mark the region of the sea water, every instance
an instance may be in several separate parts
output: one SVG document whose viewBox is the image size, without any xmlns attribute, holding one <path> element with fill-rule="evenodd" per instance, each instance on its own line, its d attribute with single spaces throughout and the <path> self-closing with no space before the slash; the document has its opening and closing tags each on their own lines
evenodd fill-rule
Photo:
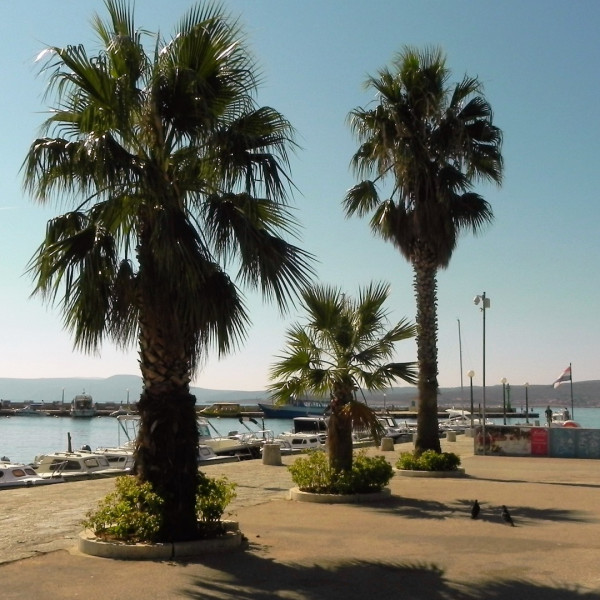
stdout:
<svg viewBox="0 0 600 600">
<path fill-rule="evenodd" d="M 0 418 L 0 457 L 5 456 L 16 462 L 31 463 L 38 454 L 67 450 L 69 433 L 71 438 L 72 449 L 76 450 L 87 444 L 92 450 L 99 447 L 114 447 L 127 441 L 124 433 L 119 427 L 117 419 L 113 417 L 98 417 L 87 419 L 64 417 L 32 416 L 34 417 L 13 416 Z M 247 431 L 247 427 L 236 418 L 210 418 L 212 436 L 225 435 L 235 431 L 241 433 Z M 574 408 L 574 420 L 583 427 L 592 428 L 600 428 L 600 408 Z M 259 419 L 256 424 L 250 423 L 246 425 L 253 430 L 262 429 L 272 430 L 275 435 L 292 429 L 292 421 L 285 419 Z M 536 407 L 529 410 L 540 415 L 535 419 L 544 424 L 544 407 Z M 524 423 L 524 417 L 507 420 L 508 424 Z M 494 423 L 501 424 L 503 419 L 493 419 Z"/>
</svg>

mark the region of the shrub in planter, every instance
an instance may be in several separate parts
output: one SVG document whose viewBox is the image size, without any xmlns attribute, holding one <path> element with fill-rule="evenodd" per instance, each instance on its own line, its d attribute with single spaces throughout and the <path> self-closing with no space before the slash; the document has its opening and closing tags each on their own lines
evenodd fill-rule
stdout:
<svg viewBox="0 0 600 600">
<path fill-rule="evenodd" d="M 353 459 L 352 471 L 336 472 L 330 467 L 328 458 L 325 453 L 312 451 L 305 457 L 298 458 L 288 469 L 292 476 L 292 480 L 301 491 L 314 493 L 331 494 L 347 494 L 379 492 L 388 484 L 393 475 L 393 468 L 383 456 L 369 457 L 363 452 L 357 454 Z"/>
<path fill-rule="evenodd" d="M 109 541 L 119 541 L 127 543 L 155 543 L 162 524 L 162 513 L 163 499 L 153 491 L 151 484 L 144 482 L 133 476 L 121 476 L 116 479 L 115 491 L 107 495 L 99 504 L 96 510 L 89 511 L 82 525 L 91 530 L 97 538 Z M 230 482 L 226 478 L 212 479 L 200 473 L 196 504 L 198 519 L 198 537 L 215 537 L 225 531 L 221 519 L 227 505 L 235 498 L 235 484 Z"/>
<path fill-rule="evenodd" d="M 199 473 L 199 482 L 198 491 L 196 499 L 196 510 L 199 520 L 199 531 L 202 536 L 209 537 L 223 533 L 225 529 L 221 520 L 226 508 L 236 496 L 235 488 L 236 484 L 229 481 L 224 477 L 218 479 L 209 477 L 202 473 Z"/>
<path fill-rule="evenodd" d="M 438 453 L 433 450 L 428 450 L 419 455 L 408 452 L 401 453 L 396 465 L 397 468 L 407 470 L 434 471 L 455 471 L 459 468 L 461 461 L 459 456 L 453 453 L 448 452 Z"/>
</svg>

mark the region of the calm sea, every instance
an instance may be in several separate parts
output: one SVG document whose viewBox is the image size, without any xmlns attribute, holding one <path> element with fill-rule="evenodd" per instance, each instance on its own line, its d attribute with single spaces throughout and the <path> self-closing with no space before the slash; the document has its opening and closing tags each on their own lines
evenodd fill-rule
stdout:
<svg viewBox="0 0 600 600">
<path fill-rule="evenodd" d="M 91 419 L 74 419 L 67 417 L 4 417 L 0 418 L 0 456 L 7 456 L 13 461 L 27 463 L 32 462 L 35 456 L 39 454 L 67 450 L 68 433 L 71 435 L 73 450 L 88 444 L 93 449 L 98 447 L 115 446 L 127 441 L 124 435 L 119 429 L 117 419 L 110 417 L 99 417 Z M 575 419 L 583 427 L 600 428 L 600 408 L 575 408 Z M 225 435 L 232 431 L 245 432 L 245 427 L 236 419 L 223 419 L 210 419 L 216 431 L 212 433 Z M 291 420 L 275 419 L 264 419 L 264 428 L 271 430 L 276 434 L 291 430 L 292 424 Z M 544 407 L 530 409 L 540 414 L 540 421 L 543 422 Z M 253 429 L 258 429 L 254 424 L 248 424 Z M 261 419 L 257 419 L 260 428 L 262 428 Z M 519 419 L 514 419 L 511 423 L 517 423 Z M 497 418 L 495 423 L 502 423 Z"/>
</svg>

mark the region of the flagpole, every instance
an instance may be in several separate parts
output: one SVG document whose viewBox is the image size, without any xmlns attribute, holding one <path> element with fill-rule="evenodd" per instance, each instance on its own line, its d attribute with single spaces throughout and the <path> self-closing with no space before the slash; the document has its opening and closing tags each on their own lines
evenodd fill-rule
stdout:
<svg viewBox="0 0 600 600">
<path fill-rule="evenodd" d="M 573 386 L 573 379 L 572 366 L 571 362 L 569 366 L 570 370 L 570 383 L 571 403 L 571 417 L 574 421 L 575 418 L 574 411 Z"/>
</svg>

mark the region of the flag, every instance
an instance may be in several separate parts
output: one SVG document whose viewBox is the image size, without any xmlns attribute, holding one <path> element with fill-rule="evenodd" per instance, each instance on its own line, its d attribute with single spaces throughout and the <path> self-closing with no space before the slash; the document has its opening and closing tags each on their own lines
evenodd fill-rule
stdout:
<svg viewBox="0 0 600 600">
<path fill-rule="evenodd" d="M 571 366 L 568 366 L 562 373 L 553 383 L 553 387 L 556 388 L 562 383 L 569 381 L 571 381 Z"/>
</svg>

